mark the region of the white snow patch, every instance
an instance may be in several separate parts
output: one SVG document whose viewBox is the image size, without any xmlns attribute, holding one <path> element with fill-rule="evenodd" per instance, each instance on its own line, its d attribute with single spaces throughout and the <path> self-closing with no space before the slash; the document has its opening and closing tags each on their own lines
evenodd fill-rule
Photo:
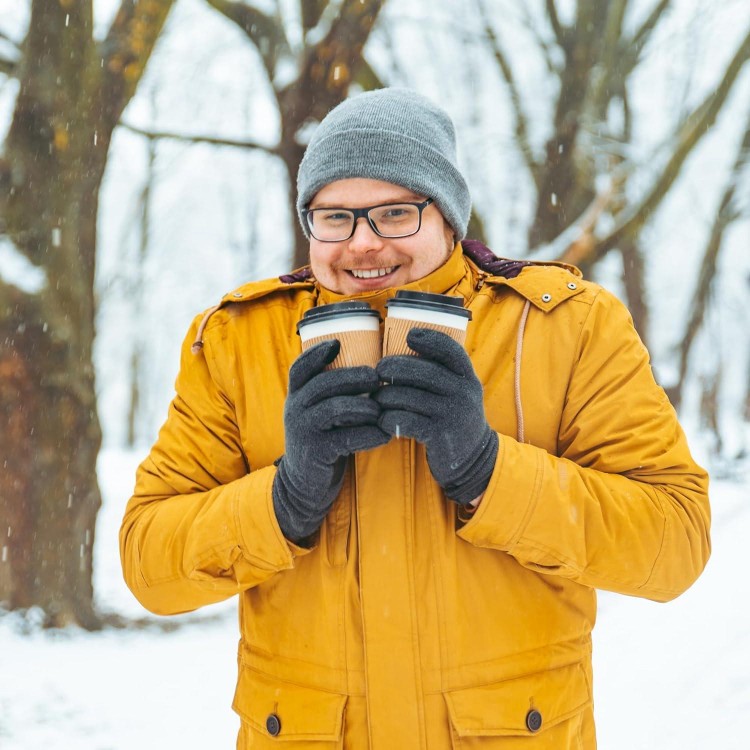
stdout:
<svg viewBox="0 0 750 750">
<path fill-rule="evenodd" d="M 234 600 L 196 614 L 164 619 L 184 623 L 176 632 L 166 633 L 156 628 L 126 631 L 46 633 L 12 615 L 0 618 L 0 747 L 4 750 L 148 750 L 171 747 L 193 750 L 234 747 L 239 721 L 230 708 L 236 676 L 237 625 Z M 750 538 L 750 505 L 748 501 L 748 478 L 734 482 L 713 482 L 712 495 L 714 517 L 713 555 L 704 574 L 691 589 L 675 601 L 665 604 L 601 593 L 599 621 L 594 634 L 595 699 L 599 746 L 608 750 L 696 750 L 717 747 L 727 750 L 743 750 L 747 744 L 744 722 L 750 711 L 750 605 L 746 596 L 745 540 Z M 96 586 L 102 607 L 136 617 L 145 614 L 123 585 L 118 558 L 117 531 L 140 455 L 104 451 L 99 464 L 104 501 L 95 537 Z"/>
<path fill-rule="evenodd" d="M 0 279 L 7 284 L 11 284 L 27 294 L 37 294 L 43 290 L 48 282 L 45 271 L 41 268 L 32 264 L 16 247 L 14 243 L 6 236 L 0 236 Z"/>
</svg>

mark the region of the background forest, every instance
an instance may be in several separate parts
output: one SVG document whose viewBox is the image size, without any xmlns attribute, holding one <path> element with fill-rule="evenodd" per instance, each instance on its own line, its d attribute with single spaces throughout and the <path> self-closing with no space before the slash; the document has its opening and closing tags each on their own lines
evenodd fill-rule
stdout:
<svg viewBox="0 0 750 750">
<path fill-rule="evenodd" d="M 41 606 L 49 624 L 99 626 L 90 580 L 95 521 L 100 498 L 95 471 L 99 445 L 147 449 L 163 419 L 176 369 L 180 341 L 192 317 L 243 281 L 280 273 L 305 263 L 307 248 L 291 209 L 297 164 L 317 121 L 351 92 L 386 85 L 411 86 L 443 104 L 456 120 L 460 160 L 475 199 L 470 235 L 484 240 L 501 256 L 571 261 L 622 296 L 652 354 L 655 371 L 685 421 L 703 434 L 714 474 L 733 475 L 746 465 L 750 400 L 750 323 L 746 302 L 750 288 L 750 74 L 750 8 L 743 0 L 537 0 L 523 4 L 500 0 L 326 0 L 245 2 L 230 0 L 60 0 L 56 2 L 0 0 L 0 397 L 7 426 L 0 439 L 7 471 L 0 480 L 0 527 L 12 528 L 0 574 L 0 598 L 13 609 Z"/>
<path fill-rule="evenodd" d="M 101 571 L 116 577 L 112 534 L 99 561 L 94 555 L 105 512 L 117 519 L 131 490 L 133 461 L 145 454 L 166 414 L 183 336 L 192 318 L 237 285 L 304 265 L 307 250 L 291 209 L 297 163 L 316 124 L 332 106 L 358 90 L 397 85 L 414 88 L 447 108 L 456 122 L 460 161 L 475 200 L 469 236 L 483 240 L 500 256 L 573 262 L 625 300 L 652 355 L 655 372 L 681 415 L 701 459 L 734 498 L 747 494 L 750 433 L 750 6 L 745 0 L 16 0 L 0 0 L 0 460 L 0 603 L 27 636 L 35 626 L 128 627 L 140 613 L 121 606 Z"/>
</svg>

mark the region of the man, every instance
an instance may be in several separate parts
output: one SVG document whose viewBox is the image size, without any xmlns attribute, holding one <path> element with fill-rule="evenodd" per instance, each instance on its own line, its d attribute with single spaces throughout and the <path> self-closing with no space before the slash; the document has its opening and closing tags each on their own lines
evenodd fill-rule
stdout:
<svg viewBox="0 0 750 750">
<path fill-rule="evenodd" d="M 186 341 L 171 412 L 149 457 L 140 468 L 120 534 L 125 579 L 142 604 L 160 615 L 183 612 L 240 594 L 241 637 L 235 708 L 242 720 L 237 747 L 384 748 L 594 748 L 591 642 L 598 588 L 665 601 L 683 592 L 701 572 L 709 556 L 707 476 L 693 461 L 673 410 L 652 376 L 647 353 L 622 305 L 570 266 L 502 261 L 477 243 L 463 242 L 470 211 L 469 191 L 456 165 L 453 126 L 446 113 L 412 91 L 388 89 L 353 97 L 332 111 L 317 128 L 300 167 L 298 209 L 310 242 L 310 266 L 286 277 L 244 285 L 195 322 Z M 414 329 L 407 340 L 419 356 L 385 356 L 377 366 L 325 370 L 338 352 L 338 342 L 324 342 L 302 353 L 294 325 L 310 307 L 356 297 L 381 310 L 398 288 L 459 295 L 472 313 L 465 350 L 440 332 Z M 383 216 L 405 216 L 396 238 Z"/>
</svg>

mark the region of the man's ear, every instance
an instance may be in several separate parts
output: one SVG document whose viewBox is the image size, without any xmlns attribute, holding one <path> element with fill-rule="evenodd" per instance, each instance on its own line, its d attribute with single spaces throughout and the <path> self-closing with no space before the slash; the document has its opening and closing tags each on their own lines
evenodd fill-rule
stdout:
<svg viewBox="0 0 750 750">
<path fill-rule="evenodd" d="M 449 254 L 453 251 L 456 243 L 455 234 L 452 228 L 444 218 L 444 234 L 446 246 Z"/>
</svg>

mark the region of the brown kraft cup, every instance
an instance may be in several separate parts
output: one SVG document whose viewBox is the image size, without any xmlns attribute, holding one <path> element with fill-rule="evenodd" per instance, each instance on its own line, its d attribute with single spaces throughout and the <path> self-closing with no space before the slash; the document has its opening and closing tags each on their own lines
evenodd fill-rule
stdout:
<svg viewBox="0 0 750 750">
<path fill-rule="evenodd" d="M 383 356 L 402 354 L 411 355 L 417 354 L 405 343 L 408 331 L 415 327 L 437 330 L 446 334 L 463 346 L 465 342 L 468 323 L 471 319 L 471 312 L 464 308 L 462 298 L 453 296 L 420 292 L 399 291 L 394 298 L 386 302 L 387 312 L 383 340 Z"/>
<path fill-rule="evenodd" d="M 341 347 L 338 356 L 326 369 L 366 365 L 372 367 L 376 366 L 381 357 L 382 345 L 380 330 L 380 317 L 377 311 L 371 308 L 366 302 L 350 301 L 316 307 L 307 311 L 297 325 L 297 331 L 301 339 L 303 351 L 325 340 L 336 339 L 340 341 Z"/>
</svg>

